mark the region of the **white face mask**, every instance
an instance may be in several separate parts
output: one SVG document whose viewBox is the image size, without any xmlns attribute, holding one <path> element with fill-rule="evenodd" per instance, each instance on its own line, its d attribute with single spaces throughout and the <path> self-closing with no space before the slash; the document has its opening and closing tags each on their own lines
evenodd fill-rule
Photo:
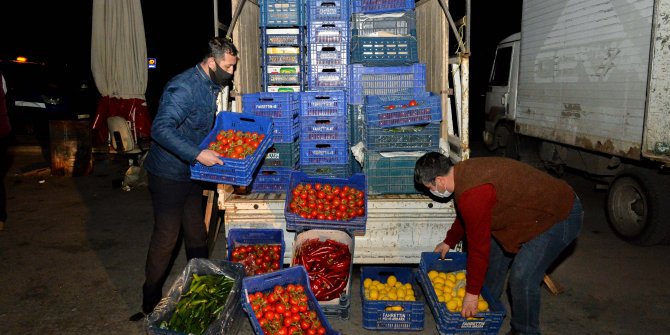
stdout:
<svg viewBox="0 0 670 335">
<path fill-rule="evenodd" d="M 438 189 L 437 184 L 434 185 L 436 185 L 435 190 L 430 190 L 431 194 L 432 194 L 437 197 L 444 198 L 448 198 L 450 195 L 451 197 L 452 192 L 449 192 L 445 186 L 445 191 L 443 192 L 439 192 Z"/>
<path fill-rule="evenodd" d="M 437 197 L 443 198 L 447 198 L 453 194 L 445 189 L 445 191 L 441 193 L 439 191 L 435 190 L 430 190 L 431 194 L 432 194 Z"/>
</svg>

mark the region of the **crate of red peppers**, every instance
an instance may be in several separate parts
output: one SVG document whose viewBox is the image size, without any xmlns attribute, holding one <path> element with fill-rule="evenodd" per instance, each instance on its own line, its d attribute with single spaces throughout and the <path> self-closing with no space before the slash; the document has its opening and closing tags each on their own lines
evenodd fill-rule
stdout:
<svg viewBox="0 0 670 335">
<path fill-rule="evenodd" d="M 326 315 L 333 316 L 343 319 L 349 319 L 349 314 L 354 244 L 354 238 L 346 232 L 337 230 L 328 230 L 314 229 L 297 233 L 293 246 L 292 266 L 299 265 L 304 266 L 309 276 L 311 289 Z"/>
<path fill-rule="evenodd" d="M 206 166 L 198 162 L 191 166 L 191 179 L 206 181 L 216 183 L 247 186 L 252 183 L 254 173 L 262 160 L 265 156 L 268 149 L 273 143 L 272 135 L 273 127 L 272 119 L 268 117 L 263 117 L 245 113 L 220 112 L 217 116 L 214 128 L 201 143 L 199 148 L 213 150 L 220 154 L 223 165 Z"/>
<path fill-rule="evenodd" d="M 231 228 L 228 232 L 227 240 L 228 258 L 230 261 L 243 264 L 245 269 L 245 275 L 250 276 L 257 275 L 276 271 L 282 268 L 283 264 L 284 252 L 285 246 L 283 230 L 279 229 L 243 228 Z"/>
<path fill-rule="evenodd" d="M 310 282 L 304 267 L 296 266 L 277 271 L 272 273 L 244 278 L 242 284 L 242 306 L 249 318 L 255 334 L 260 335 L 291 334 L 311 334 L 340 335 L 332 328 L 310 288 Z"/>
<path fill-rule="evenodd" d="M 289 182 L 284 211 L 287 230 L 292 231 L 304 229 L 342 229 L 357 233 L 364 233 L 367 219 L 367 177 L 363 174 L 355 174 L 348 178 L 339 178 L 310 176 L 303 172 L 297 171 L 292 173 Z"/>
</svg>

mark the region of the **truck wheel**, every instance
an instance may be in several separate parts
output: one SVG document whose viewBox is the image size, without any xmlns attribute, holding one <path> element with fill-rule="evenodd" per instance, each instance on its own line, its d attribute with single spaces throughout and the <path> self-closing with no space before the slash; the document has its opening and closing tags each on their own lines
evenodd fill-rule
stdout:
<svg viewBox="0 0 670 335">
<path fill-rule="evenodd" d="M 506 157 L 514 159 L 518 159 L 518 139 L 516 134 L 512 126 L 508 123 L 499 123 L 495 129 L 493 142 L 496 149 L 494 150 L 498 156 Z"/>
<path fill-rule="evenodd" d="M 667 191 L 670 183 L 670 176 L 659 175 L 650 170 L 628 169 L 620 173 L 610 185 L 607 201 L 607 212 L 610 225 L 614 232 L 622 239 L 636 245 L 649 246 L 669 241 L 670 224 L 666 221 L 670 213 L 670 195 Z"/>
</svg>

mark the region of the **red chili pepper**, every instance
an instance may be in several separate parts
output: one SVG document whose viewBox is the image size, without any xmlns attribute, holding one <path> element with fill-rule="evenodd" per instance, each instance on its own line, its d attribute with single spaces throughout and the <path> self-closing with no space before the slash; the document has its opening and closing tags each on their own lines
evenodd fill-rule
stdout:
<svg viewBox="0 0 670 335">
<path fill-rule="evenodd" d="M 349 280 L 341 280 L 339 283 L 330 290 L 326 290 L 325 292 L 320 292 L 320 293 L 323 297 L 322 299 L 318 299 L 318 300 L 325 301 L 331 300 L 335 298 L 339 297 L 344 290 L 348 281 Z"/>
</svg>

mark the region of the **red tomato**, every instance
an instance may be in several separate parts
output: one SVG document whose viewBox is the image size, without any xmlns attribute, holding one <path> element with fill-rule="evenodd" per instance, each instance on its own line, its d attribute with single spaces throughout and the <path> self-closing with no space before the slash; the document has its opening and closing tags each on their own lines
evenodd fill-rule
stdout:
<svg viewBox="0 0 670 335">
<path fill-rule="evenodd" d="M 408 104 L 410 107 L 417 106 L 418 104 L 416 100 L 410 100 Z"/>
</svg>

